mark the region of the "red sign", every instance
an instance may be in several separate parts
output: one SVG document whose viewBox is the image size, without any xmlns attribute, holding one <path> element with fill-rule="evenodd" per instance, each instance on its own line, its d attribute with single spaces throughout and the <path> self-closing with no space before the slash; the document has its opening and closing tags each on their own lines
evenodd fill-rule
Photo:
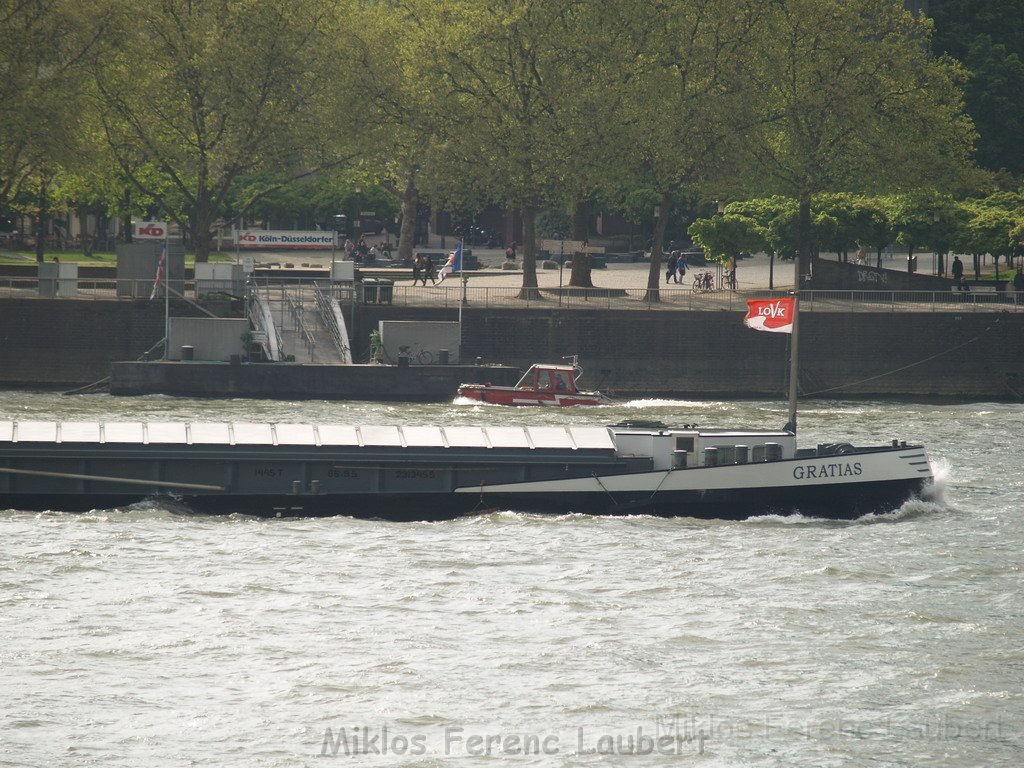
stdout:
<svg viewBox="0 0 1024 768">
<path fill-rule="evenodd" d="M 168 226 L 167 222 L 152 221 L 148 222 L 135 222 L 135 232 L 134 237 L 139 238 L 154 238 L 163 239 L 167 237 L 168 233 Z"/>
<path fill-rule="evenodd" d="M 756 300 L 747 300 L 748 312 L 743 322 L 747 327 L 762 331 L 792 333 L 795 305 L 795 300 L 790 298 L 782 299 Z"/>
</svg>

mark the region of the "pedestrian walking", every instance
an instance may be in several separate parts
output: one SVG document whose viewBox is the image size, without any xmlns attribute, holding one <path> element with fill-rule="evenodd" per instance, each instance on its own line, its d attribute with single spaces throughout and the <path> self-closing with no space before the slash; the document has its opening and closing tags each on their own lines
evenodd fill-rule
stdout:
<svg viewBox="0 0 1024 768">
<path fill-rule="evenodd" d="M 685 255 L 681 252 L 677 252 L 677 282 L 682 284 L 686 274 L 686 264 Z"/>
<path fill-rule="evenodd" d="M 427 259 L 426 257 L 424 268 L 423 285 L 425 288 L 427 279 L 431 280 L 431 285 L 436 284 L 436 276 L 435 267 L 432 256 L 428 254 Z"/>
<path fill-rule="evenodd" d="M 954 260 L 952 264 L 951 270 L 953 278 L 958 290 L 962 292 L 966 289 L 963 282 L 964 268 L 963 264 L 959 257 L 960 256 L 954 256 Z"/>
<path fill-rule="evenodd" d="M 1015 294 L 1015 303 L 1018 305 L 1024 304 L 1024 271 L 1019 266 L 1013 279 L 1013 283 Z"/>
<path fill-rule="evenodd" d="M 666 266 L 666 284 L 673 282 L 678 283 L 677 271 L 678 259 L 678 252 L 672 251 L 668 258 Z"/>
<path fill-rule="evenodd" d="M 415 286 L 419 282 L 424 266 L 423 256 L 417 253 L 413 260 L 412 268 L 413 272 L 413 285 Z"/>
</svg>

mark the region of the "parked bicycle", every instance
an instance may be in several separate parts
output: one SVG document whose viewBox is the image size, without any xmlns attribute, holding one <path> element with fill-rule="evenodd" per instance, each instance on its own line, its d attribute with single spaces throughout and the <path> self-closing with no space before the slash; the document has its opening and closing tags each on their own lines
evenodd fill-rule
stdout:
<svg viewBox="0 0 1024 768">
<path fill-rule="evenodd" d="M 431 365 L 434 361 L 434 356 L 432 352 L 423 348 L 420 344 L 414 345 L 399 345 L 399 357 L 405 356 L 419 365 Z"/>
<path fill-rule="evenodd" d="M 709 271 L 707 272 L 696 272 L 692 286 L 693 293 L 715 291 L 713 274 Z"/>
<path fill-rule="evenodd" d="M 722 277 L 722 284 L 721 286 L 723 290 L 727 288 L 736 292 L 738 284 L 736 278 L 735 271 L 726 271 Z"/>
</svg>

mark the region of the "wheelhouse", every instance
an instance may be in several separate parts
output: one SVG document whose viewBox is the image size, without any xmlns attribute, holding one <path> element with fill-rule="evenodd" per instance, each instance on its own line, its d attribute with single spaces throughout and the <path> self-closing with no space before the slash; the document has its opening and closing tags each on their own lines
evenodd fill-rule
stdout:
<svg viewBox="0 0 1024 768">
<path fill-rule="evenodd" d="M 562 392 L 568 392 L 572 393 L 577 391 L 577 378 L 578 372 L 573 366 L 561 365 L 548 365 L 534 364 L 516 384 L 516 389 L 530 389 L 539 391 Z"/>
</svg>

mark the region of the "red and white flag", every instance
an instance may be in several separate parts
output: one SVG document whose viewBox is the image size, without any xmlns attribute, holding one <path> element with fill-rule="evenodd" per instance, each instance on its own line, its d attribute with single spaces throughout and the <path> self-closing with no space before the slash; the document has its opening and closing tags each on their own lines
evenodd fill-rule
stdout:
<svg viewBox="0 0 1024 768">
<path fill-rule="evenodd" d="M 763 331 L 787 333 L 793 333 L 793 324 L 795 304 L 795 299 L 791 298 L 755 300 L 747 300 L 748 312 L 743 322 L 747 327 Z"/>
<path fill-rule="evenodd" d="M 167 246 L 166 242 L 165 242 L 162 249 L 160 258 L 157 269 L 156 276 L 152 289 L 150 297 L 151 301 L 155 297 L 159 288 L 165 277 L 166 268 Z"/>
</svg>

